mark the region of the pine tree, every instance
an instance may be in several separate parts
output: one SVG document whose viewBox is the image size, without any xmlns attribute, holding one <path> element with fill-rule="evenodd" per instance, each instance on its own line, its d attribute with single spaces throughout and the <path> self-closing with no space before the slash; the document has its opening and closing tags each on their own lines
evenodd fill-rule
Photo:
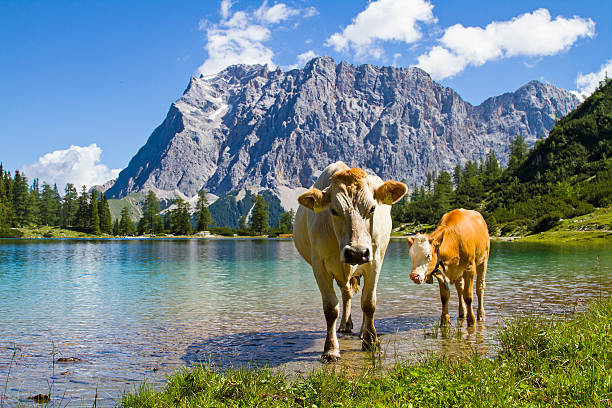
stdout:
<svg viewBox="0 0 612 408">
<path fill-rule="evenodd" d="M 198 221 L 196 231 L 202 231 L 207 230 L 209 226 L 213 223 L 212 217 L 208 207 L 209 205 L 206 195 L 206 190 L 200 190 L 199 197 L 196 206 L 196 212 Z"/>
<path fill-rule="evenodd" d="M 0 231 L 8 229 L 9 225 L 9 220 L 8 213 L 9 209 L 8 207 L 9 205 L 6 194 L 6 189 L 4 179 L 4 172 L 2 164 L 0 162 Z"/>
<path fill-rule="evenodd" d="M 509 156 L 509 160 L 508 169 L 513 170 L 517 168 L 527 156 L 528 149 L 523 137 L 521 135 L 517 135 L 511 142 Z"/>
<path fill-rule="evenodd" d="M 112 232 L 112 233 L 114 236 L 118 236 L 119 234 L 119 219 L 116 218 L 113 223 Z"/>
<path fill-rule="evenodd" d="M 92 190 L 89 207 L 89 216 L 88 231 L 92 234 L 96 235 L 100 235 L 100 222 L 98 206 L 98 193 L 96 189 Z"/>
<path fill-rule="evenodd" d="M 11 184 L 11 180 L 9 172 L 5 172 L 3 168 L 2 164 L 0 164 L 0 228 L 7 229 L 13 224 L 12 194 Z"/>
<path fill-rule="evenodd" d="M 16 171 L 12 186 L 12 206 L 15 218 L 14 221 L 16 226 L 22 226 L 28 221 L 28 199 L 29 193 L 28 189 L 27 178 L 18 171 Z"/>
<path fill-rule="evenodd" d="M 172 227 L 173 233 L 183 235 L 188 235 L 191 231 L 190 217 L 189 212 L 190 206 L 186 201 L 179 197 L 174 200 L 176 207 L 172 212 Z"/>
<path fill-rule="evenodd" d="M 494 151 L 490 150 L 488 155 L 484 164 L 483 174 L 483 178 L 487 187 L 491 187 L 501 176 L 502 170 L 497 159 Z"/>
<path fill-rule="evenodd" d="M 433 224 L 437 223 L 442 216 L 451 209 L 451 202 L 453 191 L 452 177 L 448 172 L 442 171 L 435 181 L 434 185 L 434 189 L 431 202 L 433 206 L 433 210 L 428 221 Z"/>
<path fill-rule="evenodd" d="M 62 206 L 62 198 L 58 190 L 57 186 L 58 185 L 54 183 L 53 189 L 54 207 L 55 215 L 54 220 L 54 226 L 60 226 L 61 224 Z"/>
<path fill-rule="evenodd" d="M 136 227 L 134 225 L 133 221 L 131 220 L 127 206 L 124 206 L 121 211 L 120 221 L 118 227 L 118 235 L 135 235 L 136 231 Z"/>
<path fill-rule="evenodd" d="M 248 228 L 247 221 L 247 217 L 244 215 L 242 215 L 239 220 L 239 227 L 242 232 L 246 232 Z"/>
<path fill-rule="evenodd" d="M 82 188 L 81 194 L 78 199 L 78 203 L 74 221 L 71 224 L 75 226 L 80 230 L 86 232 L 89 225 L 89 196 L 85 184 Z"/>
<path fill-rule="evenodd" d="M 162 228 L 161 216 L 159 215 L 160 209 L 160 204 L 159 200 L 153 191 L 149 189 L 144 205 L 144 212 L 142 217 L 138 224 L 139 225 L 138 232 L 141 233 L 157 233 L 161 232 Z"/>
<path fill-rule="evenodd" d="M 104 194 L 98 204 L 98 209 L 99 213 L 100 223 L 99 222 L 101 232 L 107 234 L 112 234 L 113 230 L 112 218 L 108 201 L 106 195 Z"/>
<path fill-rule="evenodd" d="M 54 226 L 59 224 L 58 214 L 59 212 L 59 205 L 57 201 L 55 193 L 51 186 L 45 182 L 43 182 L 40 204 L 40 220 L 42 224 L 49 226 Z"/>
<path fill-rule="evenodd" d="M 75 225 L 74 224 L 78 207 L 78 194 L 76 189 L 73 184 L 67 183 L 65 188 L 63 200 L 61 208 L 61 226 L 64 228 Z"/>
<path fill-rule="evenodd" d="M 282 213 L 279 220 L 279 233 L 285 234 L 292 233 L 295 213 L 294 213 L 293 209 L 288 210 L 290 211 L 284 212 Z"/>
<path fill-rule="evenodd" d="M 270 228 L 269 223 L 269 218 L 268 209 L 269 205 L 261 195 L 257 195 L 254 199 L 255 201 L 251 216 L 250 222 L 249 224 L 251 232 L 256 235 L 262 235 L 268 232 Z"/>
<path fill-rule="evenodd" d="M 169 211 L 165 213 L 163 217 L 163 227 L 164 231 L 168 233 L 172 232 L 172 213 Z"/>
<path fill-rule="evenodd" d="M 30 189 L 29 198 L 29 211 L 30 215 L 28 221 L 36 225 L 41 224 L 40 214 L 41 196 L 40 198 L 39 180 L 35 178 Z"/>
</svg>

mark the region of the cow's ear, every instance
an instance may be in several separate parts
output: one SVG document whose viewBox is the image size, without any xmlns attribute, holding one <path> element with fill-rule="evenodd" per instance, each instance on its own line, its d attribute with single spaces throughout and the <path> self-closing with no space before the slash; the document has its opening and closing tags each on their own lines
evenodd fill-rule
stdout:
<svg viewBox="0 0 612 408">
<path fill-rule="evenodd" d="M 406 241 L 407 240 L 409 246 L 412 246 L 414 242 L 414 237 L 410 236 L 411 237 L 406 237 Z"/>
<path fill-rule="evenodd" d="M 330 196 L 327 190 L 322 191 L 316 188 L 312 188 L 301 194 L 298 198 L 299 204 L 315 212 L 319 212 L 329 205 L 330 201 Z"/>
<path fill-rule="evenodd" d="M 442 242 L 444 235 L 442 234 L 440 235 L 434 236 L 430 236 L 428 239 L 431 247 L 434 248 L 436 248 L 440 246 Z"/>
<path fill-rule="evenodd" d="M 390 205 L 397 202 L 404 196 L 407 191 L 407 186 L 403 183 L 392 180 L 387 181 L 377 188 L 374 194 L 374 198 L 379 202 L 385 204 Z"/>
</svg>

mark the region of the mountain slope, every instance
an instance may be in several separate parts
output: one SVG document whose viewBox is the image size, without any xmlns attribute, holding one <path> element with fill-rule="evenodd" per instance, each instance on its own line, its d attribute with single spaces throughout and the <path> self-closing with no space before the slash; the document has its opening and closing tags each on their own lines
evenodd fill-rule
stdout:
<svg viewBox="0 0 612 408">
<path fill-rule="evenodd" d="M 519 133 L 532 142 L 547 135 L 556 118 L 565 115 L 578 105 L 578 99 L 568 92 L 534 80 L 515 92 L 488 99 L 477 107 L 467 103 L 455 92 L 436 83 L 422 70 L 363 65 L 356 67 L 343 62 L 336 64 L 329 56 L 311 60 L 302 70 L 270 71 L 264 66 L 232 66 L 213 76 L 192 78 L 183 96 L 172 105 L 166 118 L 130 162 L 107 193 L 108 197 L 122 197 L 130 193 L 151 188 L 167 191 L 178 191 L 187 196 L 192 196 L 202 189 L 221 197 L 230 192 L 249 187 L 250 191 L 269 189 L 277 194 L 284 208 L 296 207 L 295 194 L 310 186 L 323 168 L 333 161 L 342 160 L 351 165 L 363 167 L 385 178 L 403 179 L 410 184 L 423 181 L 426 173 L 447 170 L 468 160 L 481 160 L 492 148 L 500 158 L 506 158 L 509 140 Z"/>
</svg>

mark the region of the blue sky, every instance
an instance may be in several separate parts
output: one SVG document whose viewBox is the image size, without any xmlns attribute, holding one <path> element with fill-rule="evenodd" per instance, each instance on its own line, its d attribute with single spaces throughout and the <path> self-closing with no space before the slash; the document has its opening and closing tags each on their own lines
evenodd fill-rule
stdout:
<svg viewBox="0 0 612 408">
<path fill-rule="evenodd" d="M 515 90 L 534 78 L 570 90 L 588 93 L 606 71 L 612 75 L 612 32 L 610 28 L 612 9 L 608 1 L 483 1 L 393 0 L 309 1 L 305 0 L 265 1 L 52 1 L 0 1 L 0 160 L 8 170 L 24 169 L 27 175 L 63 185 L 66 180 L 89 185 L 103 181 L 125 166 L 164 118 L 171 103 L 183 93 L 190 76 L 211 73 L 233 63 L 266 63 L 286 69 L 301 67 L 311 56 L 326 55 L 355 64 L 393 65 L 400 67 L 419 66 L 431 73 L 435 80 L 456 90 L 465 100 L 477 105 L 488 97 Z"/>
</svg>

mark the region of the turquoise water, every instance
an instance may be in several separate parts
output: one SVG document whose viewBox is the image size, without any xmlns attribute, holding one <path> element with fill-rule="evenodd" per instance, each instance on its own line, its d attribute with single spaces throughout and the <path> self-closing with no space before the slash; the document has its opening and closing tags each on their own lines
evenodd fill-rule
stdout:
<svg viewBox="0 0 612 408">
<path fill-rule="evenodd" d="M 52 392 L 60 406 L 91 405 L 97 392 L 97 403 L 106 406 L 115 404 L 123 391 L 130 391 L 143 381 L 161 386 L 166 376 L 178 367 L 206 362 L 220 369 L 248 364 L 264 364 L 294 375 L 318 368 L 325 335 L 320 296 L 308 264 L 301 259 L 290 240 L 191 240 L 0 240 L 0 395 L 4 395 L 6 407 L 26 401 L 28 396 Z M 418 359 L 429 352 L 460 353 L 476 349 L 481 353 L 494 355 L 495 333 L 505 317 L 527 312 L 562 313 L 580 309 L 586 300 L 612 294 L 612 253 L 609 246 L 567 247 L 493 242 L 485 298 L 487 322 L 472 330 L 455 330 L 452 336 L 441 336 L 436 328 L 440 311 L 437 285 L 414 285 L 409 279 L 410 262 L 405 241 L 392 239 L 379 283 L 375 323 L 381 337 L 383 365 L 406 359 Z M 341 336 L 342 367 L 358 370 L 371 363 L 355 335 Z M 358 295 L 353 303 L 353 318 L 358 328 L 361 317 Z M 451 295 L 451 317 L 456 317 L 456 292 Z M 79 360 L 60 364 L 57 359 L 75 357 Z"/>
</svg>

